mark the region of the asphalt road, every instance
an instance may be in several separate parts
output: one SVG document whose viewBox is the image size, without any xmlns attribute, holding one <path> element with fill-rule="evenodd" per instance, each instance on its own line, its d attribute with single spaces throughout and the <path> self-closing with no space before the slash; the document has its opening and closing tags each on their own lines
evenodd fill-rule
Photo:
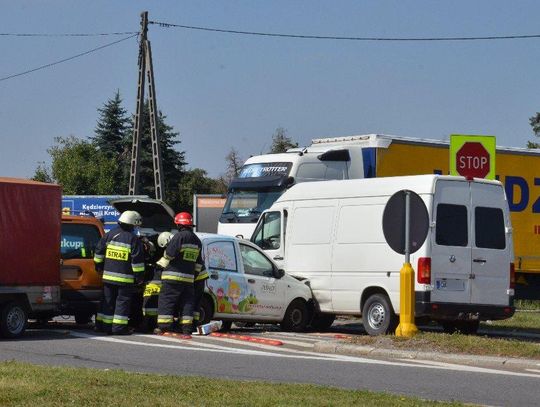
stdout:
<svg viewBox="0 0 540 407">
<path fill-rule="evenodd" d="M 151 335 L 105 336 L 94 334 L 90 329 L 72 329 L 68 326 L 53 326 L 37 330 L 31 328 L 21 340 L 0 340 L 0 360 L 18 360 L 44 365 L 64 365 L 105 369 L 122 369 L 130 371 L 158 373 L 176 375 L 196 375 L 243 380 L 308 383 L 352 389 L 362 389 L 414 396 L 435 400 L 451 400 L 495 406 L 537 406 L 540 399 L 540 370 L 499 370 L 420 360 L 391 360 L 323 354 L 312 352 L 313 344 L 321 340 L 336 340 L 334 334 L 321 335 L 313 334 L 293 334 L 269 331 L 252 331 L 252 337 L 283 340 L 283 346 L 274 346 L 228 338 L 196 337 L 190 341 L 182 340 L 172 337 L 159 337 Z"/>
</svg>

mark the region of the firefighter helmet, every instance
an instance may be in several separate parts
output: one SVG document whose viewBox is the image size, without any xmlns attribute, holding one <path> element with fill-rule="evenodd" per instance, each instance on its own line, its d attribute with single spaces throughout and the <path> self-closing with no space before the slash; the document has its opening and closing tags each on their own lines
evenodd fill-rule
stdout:
<svg viewBox="0 0 540 407">
<path fill-rule="evenodd" d="M 191 214 L 187 212 L 181 212 L 176 215 L 174 220 L 175 224 L 185 226 L 190 226 L 188 227 L 194 226 L 193 224 L 193 220 Z"/>
<path fill-rule="evenodd" d="M 129 210 L 122 212 L 118 220 L 119 223 L 121 223 L 134 226 L 141 226 L 142 224 L 142 220 L 141 216 L 138 212 Z"/>
<path fill-rule="evenodd" d="M 166 231 L 161 233 L 160 233 L 157 239 L 157 243 L 159 247 L 164 248 L 165 248 L 171 239 L 172 239 L 173 235 L 171 232 Z"/>
</svg>

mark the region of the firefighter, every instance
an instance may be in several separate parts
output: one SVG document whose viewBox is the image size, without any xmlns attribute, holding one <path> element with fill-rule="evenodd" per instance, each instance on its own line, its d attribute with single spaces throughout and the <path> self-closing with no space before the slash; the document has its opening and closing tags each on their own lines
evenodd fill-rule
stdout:
<svg viewBox="0 0 540 407">
<path fill-rule="evenodd" d="M 158 301 L 158 327 L 154 332 L 158 334 L 174 330 L 174 317 L 177 310 L 181 310 L 181 315 L 178 319 L 183 339 L 191 339 L 191 332 L 193 321 L 194 280 L 196 271 L 202 263 L 201 251 L 202 243 L 192 230 L 193 222 L 191 214 L 184 212 L 176 214 L 174 221 L 178 228 L 178 232 L 173 236 L 166 249 L 163 256 L 157 263 L 163 270 L 161 276 L 162 283 Z"/>
<path fill-rule="evenodd" d="M 104 235 L 96 246 L 94 260 L 97 272 L 102 273 L 103 287 L 103 293 L 101 309 L 96 318 L 96 328 L 109 334 L 129 334 L 133 331 L 128 327 L 132 298 L 137 285 L 143 282 L 145 268 L 143 247 L 140 239 L 136 235 L 134 229 L 143 223 L 140 214 L 135 211 L 125 211 L 119 217 L 118 226 Z"/>
<path fill-rule="evenodd" d="M 142 309 L 144 317 L 143 328 L 146 331 L 151 331 L 157 326 L 158 304 L 158 300 L 161 287 L 161 276 L 162 268 L 158 266 L 153 266 L 153 272 L 149 279 L 146 283 L 143 296 L 143 305 Z M 171 232 L 167 231 L 160 233 L 157 239 L 157 245 L 164 251 L 166 248 L 173 235 Z"/>
</svg>

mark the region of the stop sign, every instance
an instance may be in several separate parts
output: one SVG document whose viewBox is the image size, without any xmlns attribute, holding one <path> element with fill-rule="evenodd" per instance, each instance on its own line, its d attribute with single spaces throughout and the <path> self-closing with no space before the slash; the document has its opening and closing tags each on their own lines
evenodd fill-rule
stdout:
<svg viewBox="0 0 540 407">
<path fill-rule="evenodd" d="M 490 171 L 490 154 L 480 142 L 467 142 L 456 152 L 456 170 L 458 174 L 467 177 L 485 178 Z"/>
</svg>

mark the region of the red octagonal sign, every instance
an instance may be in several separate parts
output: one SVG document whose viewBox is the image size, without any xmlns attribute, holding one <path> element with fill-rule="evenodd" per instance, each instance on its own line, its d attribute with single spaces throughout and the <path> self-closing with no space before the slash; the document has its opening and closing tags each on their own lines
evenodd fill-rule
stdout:
<svg viewBox="0 0 540 407">
<path fill-rule="evenodd" d="M 467 142 L 456 152 L 456 169 L 459 174 L 466 177 L 470 177 L 485 178 L 490 171 L 490 155 L 489 153 L 480 142 Z"/>
</svg>

